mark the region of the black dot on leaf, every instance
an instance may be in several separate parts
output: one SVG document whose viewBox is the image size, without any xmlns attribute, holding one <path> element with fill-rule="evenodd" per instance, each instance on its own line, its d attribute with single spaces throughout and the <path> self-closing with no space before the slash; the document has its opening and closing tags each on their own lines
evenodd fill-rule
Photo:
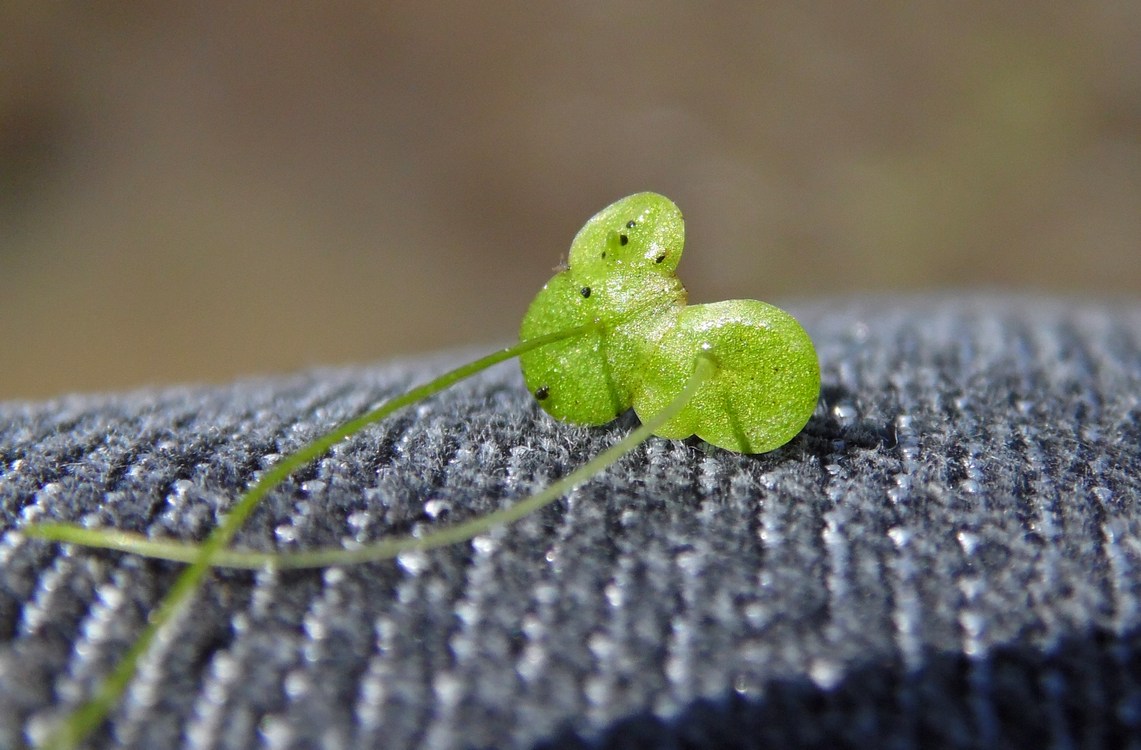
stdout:
<svg viewBox="0 0 1141 750">
<path fill-rule="evenodd" d="M 588 286 L 583 286 L 580 291 L 581 295 L 585 298 L 589 298 L 591 294 L 591 288 Z"/>
<path fill-rule="evenodd" d="M 550 394 L 549 387 L 544 385 L 537 389 L 534 395 L 536 399 L 541 401 L 547 399 Z"/>
</svg>

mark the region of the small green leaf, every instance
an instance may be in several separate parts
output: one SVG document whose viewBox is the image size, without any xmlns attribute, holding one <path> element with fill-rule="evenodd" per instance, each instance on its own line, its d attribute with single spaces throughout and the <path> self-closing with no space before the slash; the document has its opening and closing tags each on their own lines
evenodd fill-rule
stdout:
<svg viewBox="0 0 1141 750">
<path fill-rule="evenodd" d="M 522 340 L 580 325 L 591 325 L 592 329 L 582 336 L 528 352 L 519 358 L 527 387 L 549 414 L 560 420 L 589 425 L 605 424 L 630 409 L 640 378 L 640 368 L 648 352 L 672 325 L 686 301 L 686 292 L 674 273 L 684 242 L 684 226 L 680 211 L 668 198 L 652 193 L 640 193 L 615 202 L 592 217 L 574 239 L 569 255 L 569 267 L 552 278 L 536 296 L 525 315 L 519 332 Z"/>
<path fill-rule="evenodd" d="M 669 198 L 647 191 L 623 198 L 608 206 L 591 218 L 578 233 L 572 242 L 568 262 L 570 266 L 585 271 L 591 267 L 637 269 L 671 274 L 678 266 L 684 244 L 684 222 L 681 212 Z"/>
<path fill-rule="evenodd" d="M 706 353 L 716 365 L 716 371 L 678 416 L 655 433 L 666 438 L 684 438 L 694 434 L 713 445 L 742 453 L 763 453 L 782 446 L 801 431 L 815 409 L 819 395 L 820 377 L 817 358 L 810 337 L 793 317 L 779 308 L 754 300 L 735 300 L 687 307 L 644 364 L 640 389 L 634 401 L 634 409 L 643 420 L 658 412 L 684 385 L 698 353 Z"/>
<path fill-rule="evenodd" d="M 556 275 L 537 295 L 523 319 L 522 340 L 576 326 L 588 326 L 586 334 L 528 352 L 520 357 L 524 380 L 543 408 L 557 419 L 582 424 L 605 424 L 632 406 L 645 422 L 674 398 L 691 373 L 699 353 L 707 353 L 716 365 L 715 373 L 677 417 L 666 423 L 656 434 L 672 439 L 695 435 L 717 446 L 740 452 L 757 453 L 773 450 L 794 438 L 811 416 L 819 396 L 819 367 L 811 339 L 791 315 L 771 305 L 749 299 L 685 307 L 686 293 L 674 272 L 684 246 L 684 224 L 680 210 L 666 197 L 644 192 L 617 201 L 593 216 L 573 239 L 567 268 Z"/>
</svg>

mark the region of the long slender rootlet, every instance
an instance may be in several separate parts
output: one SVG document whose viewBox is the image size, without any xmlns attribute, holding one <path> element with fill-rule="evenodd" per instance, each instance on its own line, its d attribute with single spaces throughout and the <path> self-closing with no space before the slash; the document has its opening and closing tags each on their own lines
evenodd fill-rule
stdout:
<svg viewBox="0 0 1141 750">
<path fill-rule="evenodd" d="M 685 291 L 675 273 L 685 239 L 681 212 L 664 196 L 643 192 L 618 201 L 592 217 L 573 240 L 567 266 L 544 286 L 523 318 L 520 343 L 457 368 L 333 430 L 278 462 L 244 493 L 202 544 L 157 540 L 137 534 L 61 523 L 32 524 L 22 529 L 26 536 L 188 563 L 139 636 L 91 697 L 68 715 L 38 745 L 47 748 L 73 748 L 100 725 L 124 693 L 142 658 L 163 628 L 185 608 L 211 567 L 294 568 L 353 564 L 388 559 L 411 549 L 429 549 L 467 541 L 498 525 L 513 522 L 541 508 L 608 467 L 651 435 L 672 438 L 696 436 L 722 448 L 756 454 L 780 447 L 799 433 L 815 408 L 819 393 L 819 367 L 811 340 L 794 318 L 776 307 L 748 299 L 687 306 Z M 278 553 L 247 552 L 228 548 L 236 533 L 268 492 L 339 442 L 400 409 L 431 396 L 491 366 L 520 356 L 525 383 L 543 408 L 555 418 L 578 424 L 605 424 L 632 407 L 644 423 L 606 451 L 538 493 L 502 510 L 417 536 L 384 539 L 358 548 Z"/>
</svg>

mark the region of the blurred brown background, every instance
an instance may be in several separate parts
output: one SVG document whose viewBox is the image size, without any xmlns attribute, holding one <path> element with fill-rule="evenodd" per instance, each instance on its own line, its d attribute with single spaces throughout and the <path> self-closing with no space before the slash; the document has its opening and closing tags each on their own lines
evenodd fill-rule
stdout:
<svg viewBox="0 0 1141 750">
<path fill-rule="evenodd" d="M 687 215 L 689 243 L 680 271 L 695 302 L 732 297 L 783 298 L 880 290 L 995 286 L 1135 297 L 1141 283 L 1141 2 L 1083 2 L 809 4 L 780 0 L 767 3 L 446 4 L 316 3 L 56 3 L 6 2 L 0 10 L 0 399 L 167 382 L 212 380 L 459 345 L 509 341 L 530 298 L 561 259 L 575 231 L 597 209 L 625 194 L 650 188 L 673 197 Z"/>
</svg>

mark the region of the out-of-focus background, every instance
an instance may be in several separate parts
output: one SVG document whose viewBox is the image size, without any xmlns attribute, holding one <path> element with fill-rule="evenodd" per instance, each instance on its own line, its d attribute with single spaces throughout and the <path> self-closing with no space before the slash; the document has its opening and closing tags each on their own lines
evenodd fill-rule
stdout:
<svg viewBox="0 0 1141 750">
<path fill-rule="evenodd" d="M 932 3 L 472 3 L 226 3 L 0 3 L 0 400 L 169 382 L 206 381 L 512 338 L 523 311 L 589 215 L 618 197 L 648 188 L 671 196 L 687 215 L 688 250 L 679 270 L 695 301 L 985 286 L 1135 297 L 1141 290 L 1141 3 L 1120 0 Z"/>
</svg>

